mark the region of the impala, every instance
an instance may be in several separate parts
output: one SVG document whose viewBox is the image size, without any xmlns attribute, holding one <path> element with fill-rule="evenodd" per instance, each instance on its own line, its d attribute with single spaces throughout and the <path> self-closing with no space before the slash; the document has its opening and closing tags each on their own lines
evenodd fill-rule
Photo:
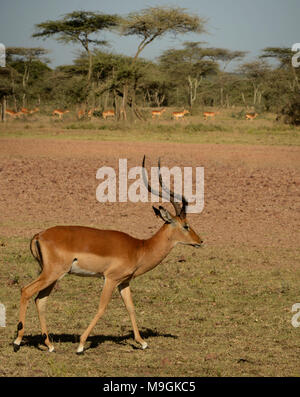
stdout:
<svg viewBox="0 0 300 397">
<path fill-rule="evenodd" d="M 255 119 L 258 115 L 257 113 L 246 113 L 245 118 L 246 116 L 246 120 L 251 120 Z"/>
<path fill-rule="evenodd" d="M 23 112 L 16 112 L 12 110 L 8 109 L 6 109 L 5 112 L 7 114 L 11 117 L 15 119 L 16 118 L 17 118 L 21 117 L 22 113 Z"/>
<path fill-rule="evenodd" d="M 155 119 L 156 117 L 160 118 L 160 116 L 167 110 L 164 108 L 160 110 L 153 110 L 152 113 L 152 119 Z"/>
<path fill-rule="evenodd" d="M 27 108 L 23 108 L 25 107 L 21 108 L 21 113 L 25 115 L 28 115 L 30 112 L 31 111 Z"/>
<path fill-rule="evenodd" d="M 184 119 L 185 114 L 191 113 L 187 110 L 183 110 L 182 112 L 173 112 L 172 115 L 175 120 Z"/>
<path fill-rule="evenodd" d="M 87 115 L 90 120 L 92 118 L 94 113 L 96 109 L 95 108 L 91 108 L 93 109 L 88 110 Z"/>
<path fill-rule="evenodd" d="M 37 107 L 28 111 L 30 112 L 28 113 L 32 114 L 40 111 L 41 110 Z"/>
<path fill-rule="evenodd" d="M 161 206 L 153 208 L 155 215 L 165 223 L 150 239 L 138 239 L 120 231 L 104 230 L 80 226 L 56 226 L 40 232 L 33 236 L 30 245 L 31 253 L 41 266 L 41 273 L 38 278 L 23 288 L 21 294 L 19 321 L 17 327 L 17 337 L 14 342 L 14 351 L 19 350 L 24 331 L 26 311 L 29 300 L 33 295 L 37 294 L 35 300 L 44 341 L 50 352 L 55 349 L 49 338 L 45 318 L 45 308 L 47 299 L 57 281 L 66 274 L 71 274 L 85 276 L 104 276 L 104 283 L 97 313 L 81 336 L 77 354 L 82 354 L 86 340 L 99 319 L 103 315 L 116 287 L 118 288 L 130 318 L 133 329 L 135 341 L 144 349 L 148 346 L 141 336 L 138 329 L 129 284 L 132 279 L 145 273 L 156 267 L 168 254 L 177 243 L 185 244 L 196 247 L 201 247 L 203 242 L 189 224 L 186 218 L 186 209 L 188 204 L 184 196 L 179 196 L 181 203 L 175 201 L 179 197 L 163 185 L 159 167 L 159 180 L 162 190 L 154 191 L 148 183 L 145 168 L 145 155 L 143 161 L 143 178 L 148 191 L 161 197 L 167 198 L 164 192 L 169 192 L 169 199 L 175 210 L 174 216 Z"/>
<path fill-rule="evenodd" d="M 79 110 L 78 109 L 77 114 L 78 119 L 82 119 L 85 115 L 85 111 L 83 110 Z"/>
<path fill-rule="evenodd" d="M 214 116 L 220 112 L 204 112 L 203 115 L 205 120 L 207 120 L 208 117 L 212 117 L 210 118 L 216 117 Z"/>
<path fill-rule="evenodd" d="M 109 117 L 115 117 L 115 113 L 113 109 L 111 110 L 103 111 L 102 114 L 104 120 L 105 120 Z"/>
<path fill-rule="evenodd" d="M 68 110 L 55 109 L 52 113 L 53 117 L 54 116 L 58 115 L 60 120 L 61 119 L 62 119 L 64 114 L 67 113 L 71 112 Z"/>
</svg>

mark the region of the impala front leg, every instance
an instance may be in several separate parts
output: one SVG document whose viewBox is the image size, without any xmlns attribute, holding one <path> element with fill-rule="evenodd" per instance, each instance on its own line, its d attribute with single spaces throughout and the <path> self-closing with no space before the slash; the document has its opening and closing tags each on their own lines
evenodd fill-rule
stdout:
<svg viewBox="0 0 300 397">
<path fill-rule="evenodd" d="M 141 337 L 138 329 L 136 321 L 134 305 L 132 299 L 129 283 L 124 283 L 119 286 L 119 290 L 127 310 L 129 314 L 133 329 L 135 341 L 142 345 L 142 349 L 147 349 L 148 345 Z"/>
</svg>

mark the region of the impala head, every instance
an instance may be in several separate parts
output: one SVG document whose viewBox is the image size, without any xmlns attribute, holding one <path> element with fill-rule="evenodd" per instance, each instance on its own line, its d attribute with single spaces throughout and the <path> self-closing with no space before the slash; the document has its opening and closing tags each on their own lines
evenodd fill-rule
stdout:
<svg viewBox="0 0 300 397">
<path fill-rule="evenodd" d="M 172 239 L 178 243 L 184 244 L 191 245 L 198 248 L 202 246 L 203 242 L 202 238 L 195 232 L 189 224 L 187 220 L 186 214 L 186 210 L 188 203 L 184 196 L 180 196 L 176 194 L 171 190 L 170 190 L 164 185 L 160 171 L 160 161 L 158 162 L 159 176 L 159 182 L 162 189 L 161 191 L 155 191 L 149 184 L 144 170 L 145 160 L 145 155 L 143 161 L 143 178 L 145 185 L 150 193 L 154 194 L 162 198 L 166 198 L 170 199 L 170 203 L 172 204 L 175 211 L 175 215 L 173 215 L 167 210 L 164 207 L 160 206 L 157 208 L 153 206 L 153 208 L 155 215 L 161 218 L 169 228 L 171 231 Z M 168 198 L 163 192 L 169 194 Z M 180 202 L 175 201 L 175 198 L 180 200 Z"/>
</svg>

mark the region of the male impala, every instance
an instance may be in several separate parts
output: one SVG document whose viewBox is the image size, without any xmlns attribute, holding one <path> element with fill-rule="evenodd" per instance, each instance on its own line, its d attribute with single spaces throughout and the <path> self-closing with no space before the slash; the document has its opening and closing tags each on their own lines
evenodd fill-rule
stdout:
<svg viewBox="0 0 300 397">
<path fill-rule="evenodd" d="M 44 341 L 50 352 L 54 350 L 54 347 L 49 339 L 45 319 L 45 309 L 46 301 L 56 282 L 67 273 L 85 276 L 104 276 L 104 284 L 97 313 L 88 327 L 81 336 L 77 353 L 82 354 L 84 350 L 84 345 L 88 336 L 104 312 L 116 287 L 118 288 L 130 317 L 136 342 L 140 344 L 144 350 L 148 344 L 142 339 L 137 326 L 132 298 L 129 284 L 132 279 L 145 273 L 156 267 L 168 254 L 177 243 L 199 247 L 204 243 L 187 222 L 186 215 L 186 208 L 188 204 L 184 197 L 180 195 L 181 203 L 174 201 L 179 197 L 163 185 L 159 167 L 159 179 L 162 191 L 155 192 L 148 183 L 144 167 L 145 161 L 145 156 L 143 162 L 143 180 L 149 191 L 161 197 L 166 197 L 162 190 L 170 194 L 169 198 L 175 210 L 174 216 L 161 206 L 157 208 L 153 207 L 154 213 L 164 221 L 163 225 L 153 236 L 146 240 L 135 238 L 123 232 L 110 230 L 101 230 L 93 228 L 78 226 L 56 226 L 36 234 L 32 239 L 30 245 L 31 252 L 40 265 L 42 271 L 37 279 L 22 289 L 20 307 L 19 321 L 17 328 L 17 337 L 14 342 L 14 351 L 19 350 L 24 332 L 26 309 L 30 298 L 37 293 L 35 300 L 40 321 Z"/>
<path fill-rule="evenodd" d="M 255 119 L 258 115 L 257 113 L 246 113 L 245 118 L 246 116 L 246 120 L 251 120 Z"/>
<path fill-rule="evenodd" d="M 115 113 L 113 109 L 111 110 L 103 111 L 102 114 L 104 120 L 105 120 L 109 117 L 115 117 Z"/>
<path fill-rule="evenodd" d="M 68 110 L 55 109 L 52 113 L 53 117 L 54 116 L 58 115 L 60 120 L 61 119 L 62 119 L 64 114 L 67 113 L 71 112 Z"/>
<path fill-rule="evenodd" d="M 164 107 L 163 109 L 159 110 L 153 110 L 152 113 L 152 119 L 155 119 L 156 117 L 160 118 L 161 116 L 166 110 Z"/>
<path fill-rule="evenodd" d="M 175 120 L 184 119 L 185 114 L 191 113 L 187 110 L 183 110 L 182 112 L 173 112 L 172 115 Z"/>
</svg>

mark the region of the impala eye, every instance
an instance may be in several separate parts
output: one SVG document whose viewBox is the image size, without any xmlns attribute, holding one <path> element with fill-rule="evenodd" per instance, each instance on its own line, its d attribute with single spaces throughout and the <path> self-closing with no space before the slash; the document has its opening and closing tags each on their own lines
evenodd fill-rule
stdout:
<svg viewBox="0 0 300 397">
<path fill-rule="evenodd" d="M 189 230 L 189 225 L 184 225 L 184 227 L 183 225 L 184 229 Z"/>
</svg>

